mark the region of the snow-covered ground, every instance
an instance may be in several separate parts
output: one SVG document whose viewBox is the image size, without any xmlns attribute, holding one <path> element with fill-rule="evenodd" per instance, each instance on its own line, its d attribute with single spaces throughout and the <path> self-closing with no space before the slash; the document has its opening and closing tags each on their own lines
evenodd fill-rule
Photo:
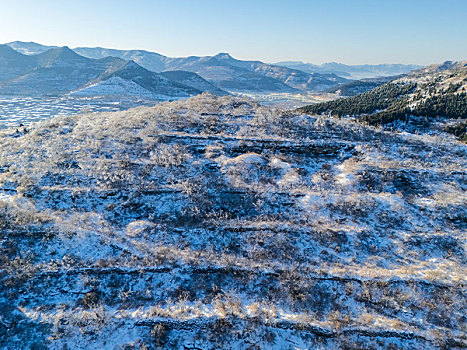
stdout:
<svg viewBox="0 0 467 350">
<path fill-rule="evenodd" d="M 466 267 L 467 146 L 445 135 L 417 135 L 384 131 L 345 120 L 294 114 L 264 107 L 248 99 L 203 95 L 191 99 L 112 113 L 95 113 L 55 118 L 31 125 L 26 132 L 7 129 L 0 131 L 0 249 L 0 349 L 44 348 L 59 349 L 258 349 L 385 348 L 427 349 L 466 347 Z"/>
</svg>

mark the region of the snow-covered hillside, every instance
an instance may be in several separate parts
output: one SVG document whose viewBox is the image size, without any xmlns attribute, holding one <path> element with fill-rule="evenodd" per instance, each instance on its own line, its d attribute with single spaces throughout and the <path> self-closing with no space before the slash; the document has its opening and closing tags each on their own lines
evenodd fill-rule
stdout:
<svg viewBox="0 0 467 350">
<path fill-rule="evenodd" d="M 88 95 L 92 96 L 97 95 L 135 96 L 138 96 L 153 99 L 170 99 L 170 96 L 166 96 L 156 95 L 139 85 L 132 81 L 125 80 L 119 77 L 112 77 L 104 81 L 94 84 L 78 90 L 71 93 L 78 95 Z"/>
<path fill-rule="evenodd" d="M 384 125 L 404 131 L 413 132 L 437 132 L 437 130 L 446 130 L 467 141 L 467 132 L 465 128 L 465 121 L 467 117 L 467 61 L 452 62 L 448 61 L 443 64 L 429 66 L 385 83 L 371 90 L 355 96 L 302 107 L 299 111 L 315 114 L 323 114 L 344 117 L 351 117 L 372 125 Z"/>
<path fill-rule="evenodd" d="M 113 113 L 97 113 L 55 118 L 31 126 L 28 130 L 0 130 L 0 349 L 306 349 L 327 348 L 450 349 L 467 347 L 466 318 L 467 147 L 452 138 L 387 132 L 346 120 L 280 112 L 244 99 L 203 94 L 190 99 Z"/>
</svg>

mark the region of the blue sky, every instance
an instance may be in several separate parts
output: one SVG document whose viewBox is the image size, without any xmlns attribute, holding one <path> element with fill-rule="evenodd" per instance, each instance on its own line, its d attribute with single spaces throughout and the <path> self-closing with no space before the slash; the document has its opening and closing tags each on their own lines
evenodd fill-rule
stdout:
<svg viewBox="0 0 467 350">
<path fill-rule="evenodd" d="M 315 63 L 335 61 L 349 64 L 372 63 L 407 63 L 426 64 L 452 60 L 467 59 L 467 0 L 286 0 L 131 0 L 74 0 L 0 0 L 0 44 L 15 40 L 39 42 L 43 44 L 77 46 L 98 46 L 125 49 L 146 49 L 170 56 L 209 55 L 221 52 L 229 52 L 232 56 L 242 59 L 257 59 L 269 62 L 293 60 Z"/>
</svg>

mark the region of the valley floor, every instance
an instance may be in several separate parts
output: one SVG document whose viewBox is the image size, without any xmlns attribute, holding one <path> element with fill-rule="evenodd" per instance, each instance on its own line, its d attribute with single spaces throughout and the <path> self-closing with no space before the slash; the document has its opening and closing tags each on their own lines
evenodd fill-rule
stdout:
<svg viewBox="0 0 467 350">
<path fill-rule="evenodd" d="M 137 97 L 103 96 L 75 96 L 71 95 L 34 97 L 30 96 L 12 96 L 0 96 L 0 128 L 17 127 L 21 124 L 28 125 L 33 122 L 50 119 L 50 117 L 72 115 L 82 113 L 119 111 L 140 106 L 151 106 L 159 102 Z"/>
</svg>

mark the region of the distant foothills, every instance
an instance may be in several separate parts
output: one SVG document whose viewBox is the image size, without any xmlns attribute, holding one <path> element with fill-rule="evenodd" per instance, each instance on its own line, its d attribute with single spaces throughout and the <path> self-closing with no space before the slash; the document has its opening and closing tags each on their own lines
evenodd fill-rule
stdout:
<svg viewBox="0 0 467 350">
<path fill-rule="evenodd" d="M 31 42 L 14 41 L 0 46 L 0 94 L 31 96 L 70 94 L 83 95 L 122 95 L 139 96 L 159 100 L 174 99 L 196 95 L 206 91 L 219 96 L 234 93 L 270 94 L 275 93 L 297 94 L 328 91 L 351 95 L 367 91 L 392 79 L 387 77 L 404 74 L 420 67 L 415 65 L 389 64 L 352 66 L 335 63 L 316 65 L 299 62 L 282 62 L 271 64 L 255 61 L 244 61 L 235 59 L 227 53 L 220 53 L 214 56 L 174 58 L 143 50 L 117 50 L 113 49 L 80 47 L 72 49 L 65 47 L 47 46 Z"/>
</svg>

